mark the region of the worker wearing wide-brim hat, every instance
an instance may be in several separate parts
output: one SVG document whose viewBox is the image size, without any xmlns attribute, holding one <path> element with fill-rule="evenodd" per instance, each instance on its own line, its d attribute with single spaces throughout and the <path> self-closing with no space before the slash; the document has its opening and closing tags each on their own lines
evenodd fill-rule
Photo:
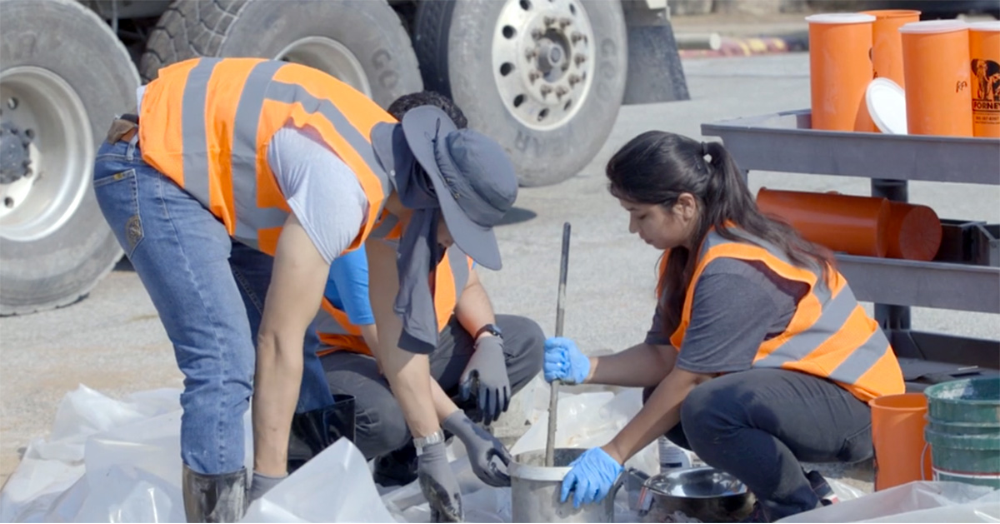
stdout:
<svg viewBox="0 0 1000 524">
<path fill-rule="evenodd" d="M 870 399 L 904 392 L 902 373 L 885 334 L 858 303 L 844 277 L 836 269 L 829 251 L 802 238 L 790 227 L 761 215 L 740 171 L 721 143 L 703 143 L 670 133 L 654 131 L 640 135 L 621 148 L 606 165 L 609 188 L 629 216 L 629 231 L 664 253 L 660 267 L 657 308 L 646 341 L 614 355 L 588 359 L 569 338 L 551 338 L 545 343 L 545 379 L 649 388 L 643 409 L 606 445 L 588 450 L 574 462 L 562 485 L 562 499 L 572 496 L 575 504 L 597 502 L 607 495 L 626 461 L 663 434 L 675 443 L 694 452 L 708 464 L 738 477 L 759 500 L 749 520 L 770 521 L 818 507 L 824 480 L 815 472 L 805 472 L 799 462 L 854 462 L 872 457 Z"/>
<path fill-rule="evenodd" d="M 485 268 L 500 268 L 500 255 L 492 229 L 514 202 L 518 185 L 511 165 L 499 144 L 473 131 L 456 131 L 445 113 L 435 108 L 413 109 L 401 125 L 367 97 L 325 73 L 293 63 L 241 58 L 200 58 L 177 63 L 161 70 L 158 78 L 142 89 L 137 115 L 115 121 L 95 161 L 94 190 L 104 215 L 146 287 L 173 344 L 186 385 L 182 396 L 181 451 L 185 508 L 188 520 L 239 520 L 246 505 L 242 418 L 253 396 L 254 470 L 251 497 L 258 496 L 285 475 L 289 428 L 293 411 L 332 402 L 320 369 L 316 380 L 302 381 L 304 354 L 309 372 L 318 362 L 307 346 L 316 342 L 309 325 L 318 311 L 331 260 L 346 251 L 369 247 L 374 312 L 382 344 L 377 351 L 414 437 L 425 444 L 419 472 L 439 488 L 431 505 L 460 515 L 457 483 L 444 457 L 437 418 L 424 408 L 431 405 L 427 353 L 435 346 L 434 313 L 427 280 L 435 250 L 453 241 Z M 397 220 L 405 224 L 398 251 L 377 240 L 385 222 Z M 323 387 L 299 397 L 306 383 Z"/>
</svg>

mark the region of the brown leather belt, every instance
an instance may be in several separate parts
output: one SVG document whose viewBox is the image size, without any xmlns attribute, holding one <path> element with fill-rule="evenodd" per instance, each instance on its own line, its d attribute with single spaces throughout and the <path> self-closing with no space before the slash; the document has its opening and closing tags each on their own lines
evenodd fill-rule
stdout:
<svg viewBox="0 0 1000 524">
<path fill-rule="evenodd" d="M 106 139 L 109 144 L 114 144 L 120 141 L 128 142 L 132 140 L 138 131 L 138 124 L 126 118 L 118 118 L 113 121 L 111 126 L 108 131 Z"/>
</svg>

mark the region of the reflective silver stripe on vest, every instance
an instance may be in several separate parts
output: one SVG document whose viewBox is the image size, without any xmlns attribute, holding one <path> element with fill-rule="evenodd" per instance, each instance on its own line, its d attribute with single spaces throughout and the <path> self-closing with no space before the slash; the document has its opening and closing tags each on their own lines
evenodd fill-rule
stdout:
<svg viewBox="0 0 1000 524">
<path fill-rule="evenodd" d="M 395 215 L 389 214 L 373 229 L 370 235 L 372 238 L 383 239 L 393 230 L 400 220 Z"/>
<path fill-rule="evenodd" d="M 352 125 L 338 108 L 331 101 L 317 98 L 298 85 L 279 82 L 273 82 L 268 85 L 267 92 L 267 99 L 290 104 L 295 103 L 300 103 L 306 112 L 312 114 L 318 113 L 324 116 L 348 143 L 362 158 L 369 168 L 378 178 L 382 187 L 383 195 L 387 196 L 391 194 L 392 187 L 387 174 L 382 168 L 376 157 L 370 142 Z"/>
<path fill-rule="evenodd" d="M 766 250 L 771 255 L 790 266 L 799 267 L 796 263 L 792 262 L 783 251 L 773 244 L 765 240 L 752 235 L 744 230 L 735 227 L 728 229 L 733 235 L 744 240 L 749 244 Z M 822 272 L 817 268 L 805 268 L 817 278 L 813 291 L 821 303 L 825 303 L 831 297 L 831 291 L 822 278 Z M 726 243 L 734 242 L 723 237 L 714 230 L 707 234 L 700 256 L 704 256 L 707 250 Z"/>
<path fill-rule="evenodd" d="M 189 73 L 183 94 L 181 119 L 183 150 L 183 171 L 184 189 L 198 200 L 207 208 L 209 207 L 209 179 L 207 134 L 205 120 L 206 116 L 205 111 L 209 81 L 216 66 L 221 60 L 217 58 L 202 58 Z"/>
<path fill-rule="evenodd" d="M 829 377 L 834 380 L 852 384 L 857 382 L 863 374 L 872 368 L 890 349 L 889 341 L 881 329 L 876 329 L 865 343 L 850 355 L 835 369 L 831 372 Z"/>
<path fill-rule="evenodd" d="M 257 233 L 259 229 L 268 229 L 282 227 L 289 214 L 283 210 L 275 207 L 264 208 L 258 207 L 256 169 L 257 171 L 257 129 L 265 98 L 267 87 L 273 77 L 286 63 L 275 61 L 267 61 L 256 64 L 248 76 L 241 94 L 234 121 L 231 160 L 233 196 L 237 219 L 234 237 L 241 242 L 258 249 Z M 246 176 L 252 172 L 255 176 Z"/>
<path fill-rule="evenodd" d="M 257 230 L 281 227 L 288 214 L 279 208 L 260 208 L 257 204 L 257 133 L 265 99 L 289 104 L 300 103 L 308 113 L 318 113 L 325 117 L 365 162 L 379 180 L 385 197 L 392 193 L 392 187 L 388 177 L 376 159 L 370 144 L 331 101 L 316 98 L 299 86 L 272 80 L 275 73 L 288 63 L 277 61 L 265 61 L 254 66 L 244 85 L 235 115 L 231 160 L 234 199 L 236 210 L 235 239 L 253 247 L 258 247 Z M 202 58 L 189 74 L 182 102 L 182 127 L 184 184 L 185 190 L 206 206 L 210 206 L 208 179 L 207 129 L 205 124 L 208 84 L 215 67 L 221 60 L 217 58 Z"/>
<path fill-rule="evenodd" d="M 813 274 L 817 276 L 817 283 L 810 292 L 816 296 L 821 308 L 820 316 L 812 326 L 788 339 L 773 352 L 764 358 L 753 363 L 753 367 L 777 368 L 784 364 L 803 360 L 843 328 L 853 312 L 859 307 L 858 302 L 849 285 L 845 284 L 837 295 L 831 298 L 831 291 L 821 280 L 819 271 L 814 269 Z M 853 384 L 890 350 L 890 344 L 881 329 L 876 328 L 866 341 L 856 349 L 829 374 L 829 378 L 842 383 Z M 782 251 L 772 244 L 757 238 L 740 229 L 729 229 L 734 235 L 753 243 L 766 250 L 772 255 L 786 263 L 792 265 Z M 706 236 L 704 255 L 707 250 L 724 244 L 733 242 L 712 231 Z"/>
<path fill-rule="evenodd" d="M 820 316 L 815 323 L 805 331 L 796 335 L 789 339 L 768 356 L 754 363 L 754 366 L 765 367 L 779 367 L 784 363 L 802 360 L 839 330 L 847 320 L 858 304 L 850 288 L 846 285 L 837 296 L 825 303 L 821 303 L 822 310 Z"/>
</svg>

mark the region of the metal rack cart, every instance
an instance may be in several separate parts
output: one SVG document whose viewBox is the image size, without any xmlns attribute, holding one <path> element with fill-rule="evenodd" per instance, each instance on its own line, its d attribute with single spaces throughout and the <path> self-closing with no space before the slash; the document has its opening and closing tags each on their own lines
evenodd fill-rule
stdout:
<svg viewBox="0 0 1000 524">
<path fill-rule="evenodd" d="M 876 319 L 884 328 L 903 367 L 910 390 L 920 390 L 929 384 L 967 375 L 997 375 L 1000 368 L 1000 342 L 911 330 L 910 306 L 994 313 L 1000 313 L 1000 233 L 997 226 L 980 222 L 944 220 L 942 246 L 935 261 L 927 262 L 837 254 L 838 269 L 846 276 L 859 300 L 874 302 Z M 870 178 L 872 195 L 904 202 L 908 199 L 908 180 L 1000 185 L 1000 140 L 972 138 L 822 131 L 811 129 L 811 111 L 800 110 L 701 125 L 703 135 L 720 137 L 745 174 L 754 170 Z"/>
</svg>

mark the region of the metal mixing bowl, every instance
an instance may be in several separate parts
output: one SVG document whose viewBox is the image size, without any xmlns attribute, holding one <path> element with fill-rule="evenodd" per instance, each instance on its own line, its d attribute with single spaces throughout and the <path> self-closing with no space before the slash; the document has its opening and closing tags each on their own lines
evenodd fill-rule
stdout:
<svg viewBox="0 0 1000 524">
<path fill-rule="evenodd" d="M 752 510 L 753 496 L 743 483 L 728 473 L 709 467 L 698 467 L 671 472 L 650 477 L 643 485 L 654 498 L 648 514 L 644 520 L 648 522 L 662 522 L 676 511 L 705 522 L 734 522 L 740 520 Z"/>
</svg>

